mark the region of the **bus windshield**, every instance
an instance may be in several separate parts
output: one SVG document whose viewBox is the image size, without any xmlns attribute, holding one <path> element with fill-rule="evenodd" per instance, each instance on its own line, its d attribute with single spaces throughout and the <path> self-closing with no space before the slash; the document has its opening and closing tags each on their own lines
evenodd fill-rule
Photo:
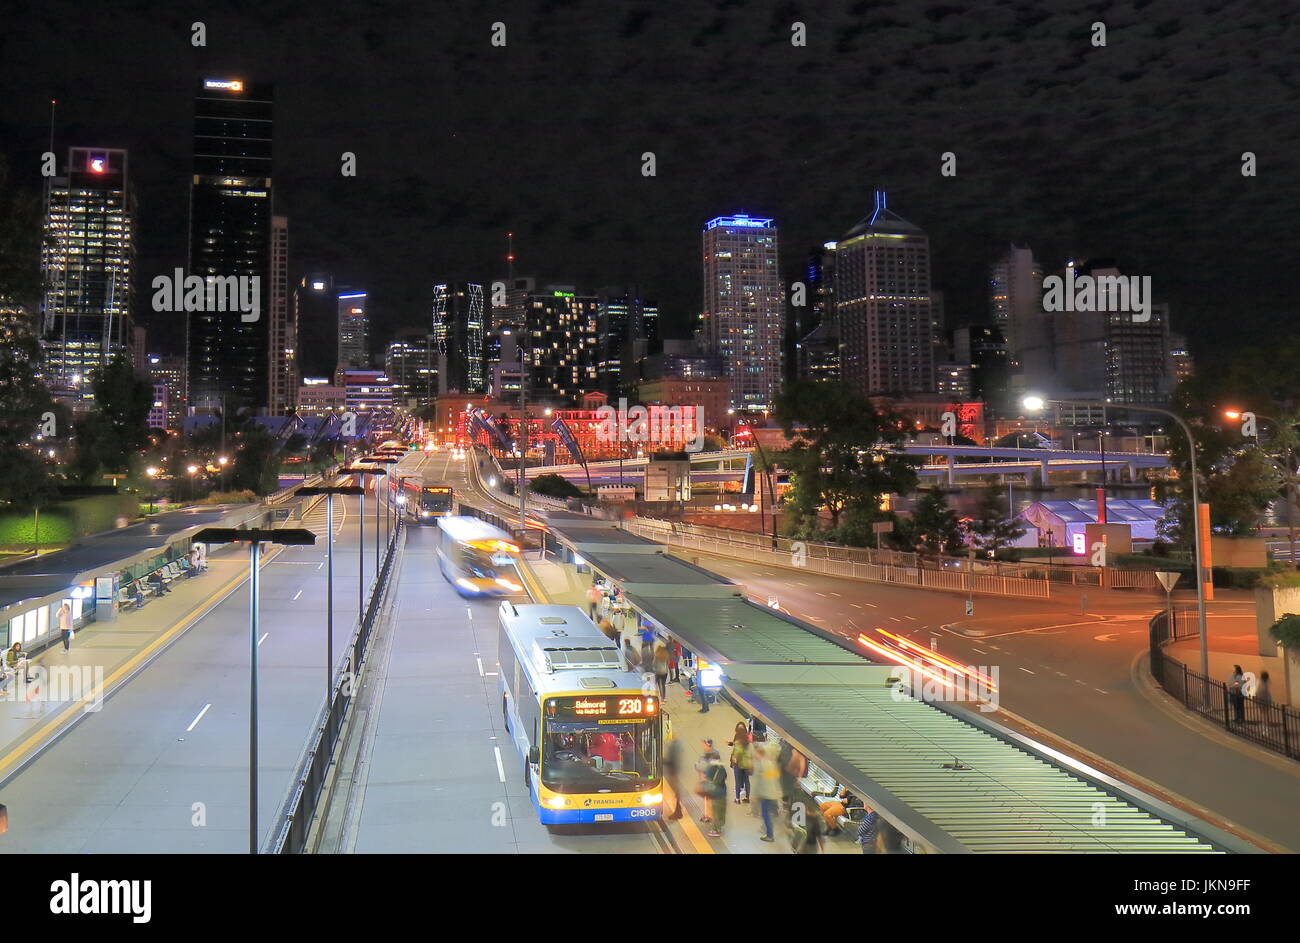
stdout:
<svg viewBox="0 0 1300 943">
<path fill-rule="evenodd" d="M 545 722 L 544 747 L 541 766 L 541 781 L 550 790 L 560 793 L 623 792 L 641 791 L 654 785 L 659 780 L 658 723 L 656 718 L 646 718 L 613 723 L 594 720 L 559 720 L 547 718 Z"/>
</svg>

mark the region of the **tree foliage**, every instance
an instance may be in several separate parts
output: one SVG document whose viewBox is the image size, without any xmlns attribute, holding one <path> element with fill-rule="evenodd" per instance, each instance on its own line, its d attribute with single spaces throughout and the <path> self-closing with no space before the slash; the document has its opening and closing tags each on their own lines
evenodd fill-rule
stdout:
<svg viewBox="0 0 1300 943">
<path fill-rule="evenodd" d="M 963 533 L 958 516 L 949 506 L 946 495 L 940 488 L 926 492 L 916 506 L 911 519 L 911 537 L 913 544 L 921 552 L 934 555 L 946 554 L 951 555 L 959 554 L 963 546 Z"/>
<path fill-rule="evenodd" d="M 1010 546 L 1026 532 L 1026 524 L 1017 516 L 1011 516 L 1005 494 L 1000 486 L 993 485 L 982 492 L 973 516 L 967 523 L 967 529 L 975 546 L 982 551 L 995 553 L 999 550 Z"/>
<path fill-rule="evenodd" d="M 818 513 L 823 507 L 830 516 L 831 532 L 838 532 L 842 523 L 858 528 L 888 517 L 880 508 L 884 495 L 910 493 L 916 486 L 916 462 L 901 451 L 904 435 L 898 418 L 875 409 L 870 402 L 840 383 L 799 381 L 786 386 L 776 401 L 776 418 L 793 443 L 779 458 L 779 463 L 790 471 L 791 490 L 786 499 L 792 532 L 810 535 L 818 530 Z"/>
</svg>

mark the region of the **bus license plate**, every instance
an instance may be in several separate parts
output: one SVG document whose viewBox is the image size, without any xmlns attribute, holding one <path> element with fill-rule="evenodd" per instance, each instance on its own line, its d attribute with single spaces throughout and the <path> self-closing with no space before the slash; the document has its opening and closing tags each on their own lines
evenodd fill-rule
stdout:
<svg viewBox="0 0 1300 943">
<path fill-rule="evenodd" d="M 594 821 L 598 822 L 613 821 L 614 818 L 613 813 L 597 813 L 594 817 Z"/>
</svg>

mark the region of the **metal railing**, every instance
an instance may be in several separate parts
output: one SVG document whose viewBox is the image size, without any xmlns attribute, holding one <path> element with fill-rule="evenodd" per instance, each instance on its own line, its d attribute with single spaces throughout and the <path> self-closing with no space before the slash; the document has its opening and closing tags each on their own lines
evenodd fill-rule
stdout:
<svg viewBox="0 0 1300 943">
<path fill-rule="evenodd" d="M 1085 567 L 1047 562 L 1012 562 L 942 555 L 924 556 L 912 552 L 854 547 L 777 537 L 775 550 L 785 554 L 794 553 L 797 545 L 801 556 L 808 561 L 818 560 L 898 567 L 914 570 L 946 572 L 974 572 L 977 576 L 988 576 L 1093 589 L 1124 588 L 1163 592 L 1154 570 Z M 728 545 L 772 550 L 773 538 L 768 534 L 642 517 L 636 517 L 633 523 L 642 528 L 637 533 L 667 542 L 669 537 L 699 537 Z M 1045 590 L 1031 595 L 1049 595 Z"/>
<path fill-rule="evenodd" d="M 1208 678 L 1188 668 L 1186 664 L 1165 653 L 1164 648 L 1177 639 L 1197 636 L 1198 629 L 1193 610 L 1183 610 L 1181 619 L 1176 609 L 1172 621 L 1167 610 L 1149 620 L 1150 673 L 1163 690 L 1185 707 L 1220 725 L 1229 733 L 1293 759 L 1300 759 L 1300 712 L 1290 706 L 1261 701 L 1258 697 L 1232 693 L 1227 683 Z"/>
<path fill-rule="evenodd" d="M 399 538 L 406 528 L 399 526 L 390 539 L 379 577 L 374 584 L 365 611 L 347 647 L 348 657 L 345 664 L 336 668 L 329 698 L 319 712 L 316 726 L 301 758 L 294 778 L 272 834 L 263 849 L 263 853 L 300 854 L 305 847 L 323 787 L 349 711 L 357 691 L 357 677 L 363 663 L 376 622 L 386 602 L 398 554 Z"/>
<path fill-rule="evenodd" d="M 835 555 L 819 556 L 803 553 L 790 541 L 785 541 L 789 548 L 773 550 L 769 546 L 759 546 L 739 541 L 721 541 L 715 538 L 645 526 L 639 521 L 628 521 L 623 526 L 629 532 L 676 547 L 714 553 L 751 562 L 813 571 L 826 575 L 867 581 L 897 584 L 943 591 L 1046 599 L 1049 595 L 1048 581 L 1004 576 L 991 572 L 982 572 L 978 562 L 974 569 L 927 569 L 916 565 L 906 566 L 884 563 L 862 562 L 856 559 L 834 559 Z M 848 550 L 854 548 L 831 548 L 837 550 Z"/>
</svg>

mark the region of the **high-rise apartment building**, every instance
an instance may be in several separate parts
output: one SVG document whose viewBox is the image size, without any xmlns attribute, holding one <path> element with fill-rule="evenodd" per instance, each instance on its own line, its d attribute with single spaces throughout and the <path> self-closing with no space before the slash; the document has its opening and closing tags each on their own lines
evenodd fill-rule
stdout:
<svg viewBox="0 0 1300 943">
<path fill-rule="evenodd" d="M 940 303 L 931 287 L 929 241 L 923 230 L 888 209 L 885 192 L 877 191 L 873 213 L 859 222 L 834 247 L 834 304 L 840 336 L 842 380 L 862 395 L 888 395 L 931 394 L 935 392 L 935 365 L 942 328 Z"/>
<path fill-rule="evenodd" d="M 434 353 L 445 358 L 444 392 L 479 393 L 486 391 L 488 362 L 485 346 L 487 330 L 484 285 L 475 282 L 440 283 L 434 286 L 431 332 Z"/>
<path fill-rule="evenodd" d="M 839 380 L 840 374 L 839 331 L 834 309 L 834 243 L 827 243 L 811 251 L 805 268 L 803 298 L 803 304 L 798 305 L 792 297 L 791 320 L 792 365 L 795 376 L 800 379 Z"/>
<path fill-rule="evenodd" d="M 186 366 L 184 357 L 153 354 L 147 356 L 147 370 L 149 382 L 155 387 L 155 400 L 161 399 L 157 394 L 157 388 L 162 387 L 166 392 L 164 399 L 165 420 L 162 428 L 178 433 L 181 429 L 186 412 Z"/>
<path fill-rule="evenodd" d="M 337 331 L 338 343 L 337 368 L 369 369 L 371 365 L 370 354 L 370 332 L 367 308 L 368 297 L 366 292 L 343 288 L 337 296 Z"/>
<path fill-rule="evenodd" d="M 525 321 L 522 343 L 529 394 L 531 399 L 578 404 L 584 393 L 598 389 L 597 366 L 599 338 L 597 319 L 599 301 L 595 296 L 578 294 L 574 286 L 552 286 L 530 293 L 525 302 Z"/>
<path fill-rule="evenodd" d="M 722 357 L 725 373 L 732 383 L 732 406 L 738 410 L 763 411 L 773 408 L 782 380 L 782 354 L 785 330 L 785 294 L 779 267 L 778 231 L 772 219 L 739 215 L 710 219 L 703 231 L 704 303 L 699 334 L 708 352 Z"/>
<path fill-rule="evenodd" d="M 272 415 L 289 415 L 296 409 L 300 377 L 297 355 L 298 341 L 297 307 L 290 303 L 288 271 L 288 219 L 282 216 L 274 216 L 272 222 L 272 256 L 271 263 L 269 373 L 269 410 Z"/>
<path fill-rule="evenodd" d="M 92 374 L 113 356 L 132 357 L 133 333 L 133 282 L 135 259 L 135 201 L 128 171 L 128 155 L 124 149 L 73 147 L 70 151 L 64 177 L 51 181 L 46 219 L 42 266 L 46 282 L 41 330 L 45 380 L 55 394 L 79 406 L 90 400 Z"/>
<path fill-rule="evenodd" d="M 188 314 L 187 356 L 191 407 L 202 410 L 246 408 L 261 412 L 269 405 L 271 268 L 272 264 L 272 86 L 227 78 L 201 79 L 195 105 L 192 185 L 190 192 L 190 231 L 188 275 L 198 275 L 210 285 L 237 278 L 254 302 L 250 309 L 222 310 L 210 303 Z"/>
<path fill-rule="evenodd" d="M 999 328 L 1007 343 L 1012 369 L 1018 371 L 1024 346 L 1038 343 L 1042 328 L 1043 273 L 1030 248 L 1013 245 L 991 265 L 989 279 L 989 312 L 992 323 Z"/>
</svg>

